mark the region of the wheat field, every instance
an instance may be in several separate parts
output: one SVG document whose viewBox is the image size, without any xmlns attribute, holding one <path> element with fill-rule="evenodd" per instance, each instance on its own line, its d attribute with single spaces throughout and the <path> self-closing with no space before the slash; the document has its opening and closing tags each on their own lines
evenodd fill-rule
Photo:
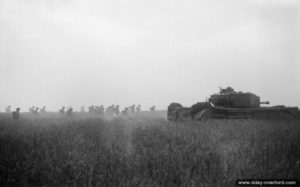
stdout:
<svg viewBox="0 0 300 187">
<path fill-rule="evenodd" d="M 144 112 L 137 114 L 112 118 L 76 113 L 72 116 L 62 116 L 55 113 L 49 113 L 38 116 L 22 113 L 19 120 L 12 119 L 10 115 L 0 113 L 0 183 L 5 186 L 14 186 L 18 185 L 27 186 L 234 186 L 237 179 L 255 178 L 260 179 L 276 179 L 280 178 L 299 179 L 300 173 L 300 121 L 228 120 L 211 120 L 196 122 L 192 121 L 180 122 L 168 122 L 164 111 L 160 112 Z"/>
</svg>

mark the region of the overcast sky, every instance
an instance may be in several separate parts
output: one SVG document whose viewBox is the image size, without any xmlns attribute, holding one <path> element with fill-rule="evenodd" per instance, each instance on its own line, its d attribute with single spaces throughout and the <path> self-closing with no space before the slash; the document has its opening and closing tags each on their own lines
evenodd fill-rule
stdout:
<svg viewBox="0 0 300 187">
<path fill-rule="evenodd" d="M 269 100 L 272 105 L 282 104 L 292 106 L 300 106 L 300 1 L 296 0 L 130 0 L 111 0 L 107 1 L 85 0 L 0 0 L 0 106 L 2 111 L 7 105 L 18 106 L 27 111 L 29 106 L 46 105 L 51 110 L 56 110 L 63 105 L 77 108 L 83 105 L 105 105 L 118 104 L 122 107 L 133 104 L 141 104 L 143 109 L 148 109 L 152 105 L 156 105 L 158 109 L 166 109 L 169 103 L 176 101 L 188 106 L 198 101 L 204 101 L 210 94 L 218 92 L 219 87 L 231 86 L 238 91 L 247 91 L 255 93 L 263 100 Z"/>
</svg>

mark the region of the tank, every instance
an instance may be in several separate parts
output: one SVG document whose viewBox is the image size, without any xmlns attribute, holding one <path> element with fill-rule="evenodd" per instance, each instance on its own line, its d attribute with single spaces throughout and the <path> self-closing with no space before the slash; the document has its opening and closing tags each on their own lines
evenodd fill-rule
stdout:
<svg viewBox="0 0 300 187">
<path fill-rule="evenodd" d="M 230 119 L 300 119 L 300 112 L 298 107 L 287 107 L 283 105 L 275 106 L 268 107 L 263 105 L 267 105 L 270 103 L 267 101 L 261 101 L 259 96 L 249 92 L 236 92 L 232 87 L 228 87 L 224 89 L 220 88 L 220 92 L 216 94 L 212 94 L 206 102 L 199 102 L 195 104 L 190 107 L 184 107 L 178 103 L 171 103 L 168 107 L 168 120 L 172 121 L 183 120 L 192 120 L 215 119 L 223 119 L 221 118 Z"/>
</svg>

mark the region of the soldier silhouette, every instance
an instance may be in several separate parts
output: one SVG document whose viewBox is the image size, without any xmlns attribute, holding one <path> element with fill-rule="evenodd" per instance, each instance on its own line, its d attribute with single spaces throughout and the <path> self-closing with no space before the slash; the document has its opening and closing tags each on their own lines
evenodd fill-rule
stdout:
<svg viewBox="0 0 300 187">
<path fill-rule="evenodd" d="M 73 108 L 71 107 L 69 107 L 67 111 L 67 115 L 70 116 L 73 114 Z"/>
<path fill-rule="evenodd" d="M 151 112 L 152 110 L 152 112 L 156 110 L 155 107 L 155 105 L 151 107 L 150 110 Z"/>
<path fill-rule="evenodd" d="M 134 103 L 131 107 L 130 105 L 130 110 L 131 112 L 135 112 L 135 105 Z"/>
<path fill-rule="evenodd" d="M 12 112 L 12 117 L 15 119 L 19 119 L 20 115 L 19 110 L 20 112 L 20 108 L 16 108 L 16 109 L 17 110 Z"/>
<path fill-rule="evenodd" d="M 33 109 L 32 113 L 36 115 L 40 114 L 39 113 L 39 107 L 35 107 L 37 108 Z"/>
<path fill-rule="evenodd" d="M 40 110 L 41 114 L 42 113 L 46 112 L 46 107 L 44 105 Z"/>
<path fill-rule="evenodd" d="M 122 111 L 121 115 L 128 115 L 128 112 L 129 108 L 127 107 Z"/>
<path fill-rule="evenodd" d="M 65 106 L 64 106 L 58 111 L 62 114 L 64 114 L 65 108 Z"/>
<path fill-rule="evenodd" d="M 94 113 L 94 106 L 93 105 L 88 108 L 89 112 L 90 113 Z"/>
<path fill-rule="evenodd" d="M 114 112 L 115 116 L 119 116 L 120 114 L 119 105 L 116 105 L 114 109 Z"/>
<path fill-rule="evenodd" d="M 141 105 L 139 105 L 136 107 L 136 111 L 139 112 L 141 111 Z"/>
</svg>

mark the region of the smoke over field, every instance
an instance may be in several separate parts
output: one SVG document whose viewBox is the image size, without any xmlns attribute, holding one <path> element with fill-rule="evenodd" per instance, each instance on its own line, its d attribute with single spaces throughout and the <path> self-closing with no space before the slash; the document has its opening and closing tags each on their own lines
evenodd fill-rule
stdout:
<svg viewBox="0 0 300 187">
<path fill-rule="evenodd" d="M 294 179 L 300 175 L 300 121 L 231 120 L 212 120 L 197 122 L 167 122 L 165 112 L 160 112 L 146 112 L 113 118 L 76 113 L 72 116 L 62 116 L 55 113 L 49 113 L 38 116 L 22 113 L 20 119 L 16 120 L 5 114 L 0 114 L 0 183 L 4 185 L 54 186 L 61 185 L 84 186 L 234 186 L 237 179 L 255 178 L 260 179 L 274 179 L 283 178 Z"/>
</svg>

